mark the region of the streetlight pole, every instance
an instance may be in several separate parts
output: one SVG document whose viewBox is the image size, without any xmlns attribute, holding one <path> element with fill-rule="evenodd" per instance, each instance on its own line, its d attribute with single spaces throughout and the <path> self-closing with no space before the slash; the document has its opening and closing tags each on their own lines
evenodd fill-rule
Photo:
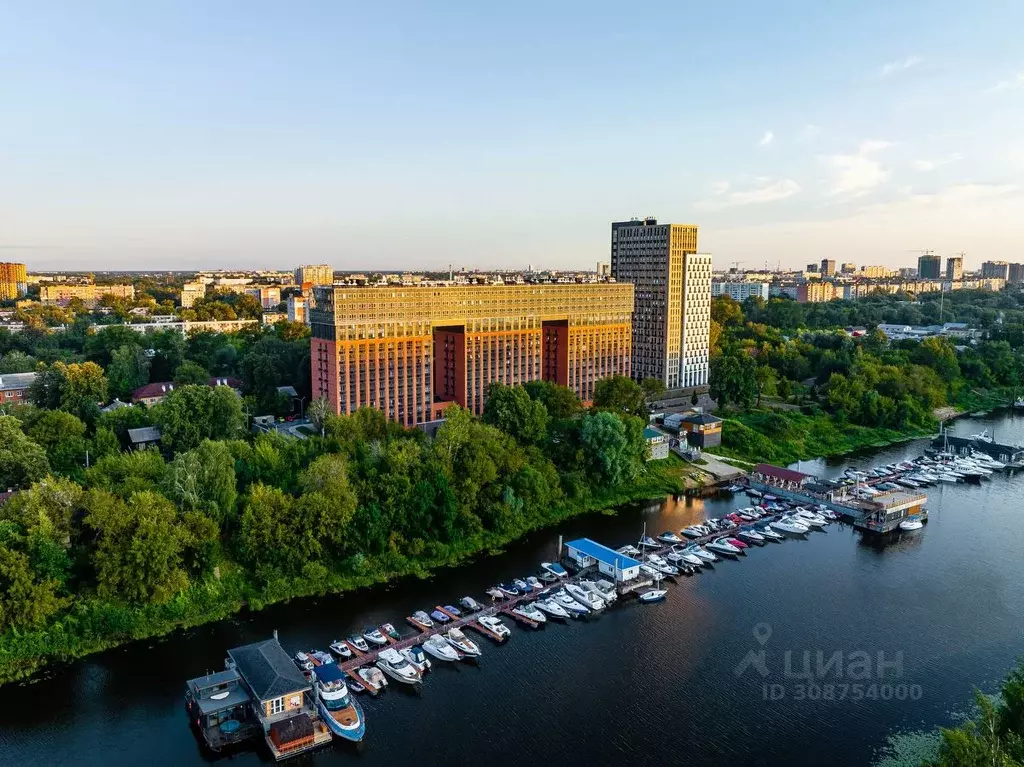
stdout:
<svg viewBox="0 0 1024 767">
<path fill-rule="evenodd" d="M 304 420 L 303 419 L 304 409 L 304 404 L 305 398 L 303 397 L 299 397 L 300 405 L 300 421 Z"/>
</svg>

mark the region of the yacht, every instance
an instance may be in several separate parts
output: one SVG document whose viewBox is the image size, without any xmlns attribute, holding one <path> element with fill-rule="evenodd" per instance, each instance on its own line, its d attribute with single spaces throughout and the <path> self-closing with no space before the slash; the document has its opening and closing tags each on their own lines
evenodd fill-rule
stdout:
<svg viewBox="0 0 1024 767">
<path fill-rule="evenodd" d="M 692 525 L 681 531 L 686 538 L 696 539 L 704 537 L 710 534 L 711 530 L 705 526 L 699 525 Z"/>
<path fill-rule="evenodd" d="M 664 531 L 658 537 L 658 539 L 663 542 L 669 544 L 677 544 L 682 542 L 682 539 L 675 532 L 669 531 Z"/>
<path fill-rule="evenodd" d="M 644 574 L 658 582 L 665 577 L 661 571 L 649 563 L 642 563 L 640 566 L 640 571 Z"/>
<path fill-rule="evenodd" d="M 919 530 L 923 527 L 923 523 L 920 519 L 913 517 L 908 517 L 899 523 L 899 529 L 905 531 L 910 531 Z"/>
<path fill-rule="evenodd" d="M 692 544 L 684 549 L 687 554 L 691 554 L 702 560 L 704 564 L 708 564 L 716 562 L 718 558 L 715 554 L 696 544 Z"/>
<path fill-rule="evenodd" d="M 371 628 L 363 631 L 363 637 L 369 642 L 373 643 L 374 645 L 381 646 L 388 644 L 388 640 L 384 634 L 377 628 Z"/>
<path fill-rule="evenodd" d="M 422 673 L 394 648 L 387 648 L 379 652 L 375 665 L 394 680 L 407 684 L 418 684 L 422 682 Z"/>
<path fill-rule="evenodd" d="M 507 639 L 511 634 L 509 628 L 499 619 L 493 616 L 482 616 L 479 621 L 481 625 L 495 634 L 502 640 Z"/>
<path fill-rule="evenodd" d="M 711 541 L 706 544 L 706 548 L 716 553 L 734 557 L 740 555 L 740 549 L 732 545 L 724 538 L 719 538 Z"/>
<path fill-rule="evenodd" d="M 764 536 L 753 530 L 741 530 L 736 535 L 737 538 L 749 543 L 754 543 L 758 545 L 763 545 L 765 541 Z"/>
<path fill-rule="evenodd" d="M 763 536 L 766 541 L 781 542 L 784 536 L 772 529 L 768 524 L 763 527 L 756 530 L 758 533 Z"/>
<path fill-rule="evenodd" d="M 361 636 L 353 634 L 349 636 L 346 641 L 355 649 L 364 653 L 369 652 L 369 648 L 367 642 Z"/>
<path fill-rule="evenodd" d="M 541 568 L 552 575 L 556 576 L 558 578 L 564 578 L 568 576 L 568 573 L 563 566 L 557 563 L 545 562 L 541 562 Z"/>
<path fill-rule="evenodd" d="M 667 560 L 678 566 L 682 564 L 688 564 L 696 567 L 700 567 L 705 563 L 699 557 L 691 553 L 687 552 L 685 548 L 676 546 L 666 556 Z"/>
<path fill-rule="evenodd" d="M 672 577 L 676 576 L 680 573 L 677 568 L 670 564 L 663 558 L 661 556 L 652 554 L 647 559 L 648 563 L 660 572 L 667 576 Z"/>
<path fill-rule="evenodd" d="M 424 673 L 431 668 L 431 662 L 426 656 L 421 645 L 414 645 L 400 651 L 401 655 L 412 665 L 422 673 Z"/>
<path fill-rule="evenodd" d="M 646 603 L 652 603 L 664 601 L 668 591 L 661 589 L 653 589 L 642 593 L 638 597 L 641 602 Z"/>
<path fill-rule="evenodd" d="M 637 547 L 630 545 L 626 545 L 621 547 L 616 550 L 619 553 L 635 558 L 640 557 L 642 553 Z"/>
<path fill-rule="evenodd" d="M 331 651 L 341 659 L 350 659 L 353 655 L 352 649 L 344 642 L 340 640 L 334 640 L 329 646 Z"/>
<path fill-rule="evenodd" d="M 430 617 L 424 611 L 420 610 L 413 613 L 413 615 L 407 620 L 422 627 L 428 629 L 432 628 L 434 624 Z"/>
<path fill-rule="evenodd" d="M 793 515 L 799 523 L 807 527 L 823 527 L 827 524 L 826 520 L 814 513 L 802 507 L 798 507 Z"/>
<path fill-rule="evenodd" d="M 475 642 L 467 637 L 461 629 L 453 627 L 443 635 L 446 642 L 465 656 L 469 658 L 475 658 L 481 656 L 481 651 L 479 645 Z"/>
<path fill-rule="evenodd" d="M 569 617 L 568 611 L 561 605 L 551 599 L 542 599 L 535 602 L 537 608 L 551 617 L 565 619 Z"/>
<path fill-rule="evenodd" d="M 433 635 L 423 642 L 422 646 L 425 652 L 441 661 L 452 662 L 457 661 L 461 659 L 461 654 L 455 647 L 448 643 L 444 637 L 440 635 Z"/>
<path fill-rule="evenodd" d="M 344 673 L 335 665 L 326 665 L 317 668 L 315 672 L 317 687 L 317 708 L 321 718 L 334 735 L 344 739 L 356 742 L 361 741 L 365 734 L 365 718 L 359 705 L 351 694 L 343 679 Z"/>
<path fill-rule="evenodd" d="M 568 583 L 565 587 L 566 591 L 571 595 L 573 599 L 589 608 L 591 611 L 599 611 L 605 607 L 604 600 L 577 584 L 573 583 Z"/>
<path fill-rule="evenodd" d="M 571 614 L 575 616 L 587 615 L 591 611 L 585 605 L 578 602 L 566 592 L 560 590 L 553 595 L 553 600 Z"/>
<path fill-rule="evenodd" d="M 511 610 L 512 613 L 538 624 L 542 624 L 547 622 L 546 615 L 534 605 L 525 603 L 518 605 Z"/>
<path fill-rule="evenodd" d="M 776 530 L 793 535 L 805 535 L 809 532 L 809 528 L 800 522 L 796 521 L 793 517 L 788 516 L 784 516 L 779 519 L 771 522 L 770 527 Z"/>
<path fill-rule="evenodd" d="M 595 581 L 586 580 L 580 581 L 580 585 L 589 590 L 603 600 L 608 603 L 615 601 L 618 597 L 614 584 L 609 581 L 603 579 L 599 579 Z"/>
</svg>

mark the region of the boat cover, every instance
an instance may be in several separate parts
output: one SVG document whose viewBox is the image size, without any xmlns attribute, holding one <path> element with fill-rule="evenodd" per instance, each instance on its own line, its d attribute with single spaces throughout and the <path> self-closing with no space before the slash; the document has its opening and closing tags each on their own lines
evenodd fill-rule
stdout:
<svg viewBox="0 0 1024 767">
<path fill-rule="evenodd" d="M 342 680 L 344 675 L 339 666 L 332 664 L 327 664 L 315 667 L 314 672 L 318 680 L 326 684 Z"/>
</svg>

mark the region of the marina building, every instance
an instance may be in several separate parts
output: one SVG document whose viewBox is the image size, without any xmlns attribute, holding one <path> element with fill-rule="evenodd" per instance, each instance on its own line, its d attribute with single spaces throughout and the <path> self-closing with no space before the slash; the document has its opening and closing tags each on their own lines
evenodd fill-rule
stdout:
<svg viewBox="0 0 1024 767">
<path fill-rule="evenodd" d="M 643 435 L 649 451 L 648 460 L 658 460 L 668 458 L 669 454 L 669 437 L 662 432 L 646 426 L 643 431 Z"/>
<path fill-rule="evenodd" d="M 678 421 L 678 428 L 680 436 L 684 438 L 689 445 L 703 449 L 720 445 L 722 438 L 722 419 L 703 412 L 695 412 L 682 415 Z"/>
<path fill-rule="evenodd" d="M 621 583 L 635 579 L 639 576 L 641 562 L 629 556 L 587 538 L 582 538 L 565 543 L 568 558 L 580 569 L 597 565 L 599 572 L 614 579 L 615 583 Z"/>
<path fill-rule="evenodd" d="M 348 414 L 365 405 L 382 410 L 392 420 L 411 426 L 438 419 L 449 404 L 457 403 L 481 415 L 488 386 L 497 381 L 510 386 L 542 379 L 570 387 L 584 402 L 592 401 L 595 382 L 605 377 L 630 374 L 631 332 L 634 286 L 626 283 L 594 282 L 499 285 L 341 286 L 314 288 L 310 311 L 312 396 L 327 398 L 334 412 Z"/>
<path fill-rule="evenodd" d="M 621 282 L 632 282 L 636 287 L 632 329 L 632 376 L 638 380 L 653 378 L 663 381 L 668 389 L 705 386 L 708 382 L 711 285 L 711 255 L 697 253 L 698 226 L 688 224 L 659 224 L 656 218 L 611 223 L 611 276 Z"/>
</svg>

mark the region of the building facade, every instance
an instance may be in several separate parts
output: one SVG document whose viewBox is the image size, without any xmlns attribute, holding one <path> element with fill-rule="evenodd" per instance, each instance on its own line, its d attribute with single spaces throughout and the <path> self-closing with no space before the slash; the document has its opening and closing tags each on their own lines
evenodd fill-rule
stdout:
<svg viewBox="0 0 1024 767">
<path fill-rule="evenodd" d="M 258 300 L 263 309 L 275 309 L 281 302 L 281 290 L 279 286 L 253 286 L 246 289 L 245 293 L 252 296 Z"/>
<path fill-rule="evenodd" d="M 365 406 L 381 409 L 391 419 L 410 426 L 436 419 L 453 402 L 482 414 L 487 389 L 493 381 L 513 385 L 543 379 L 570 387 L 583 401 L 592 401 L 595 382 L 611 375 L 629 375 L 632 343 L 630 318 L 633 310 L 634 286 L 626 283 L 567 283 L 557 284 L 356 287 L 344 286 L 314 288 L 310 304 L 312 387 L 314 397 L 327 398 L 334 412 L 346 414 Z"/>
<path fill-rule="evenodd" d="M 192 282 L 183 284 L 180 294 L 180 304 L 182 308 L 191 308 L 200 299 L 204 298 L 206 294 L 206 285 L 202 282 Z"/>
<path fill-rule="evenodd" d="M 712 281 L 711 292 L 712 297 L 726 295 L 738 302 L 742 302 L 748 298 L 757 297 L 767 301 L 769 297 L 769 283 L 763 282 L 728 282 Z"/>
<path fill-rule="evenodd" d="M 14 300 L 25 297 L 27 291 L 27 272 L 25 264 L 9 262 L 0 262 L 0 300 Z"/>
<path fill-rule="evenodd" d="M 1018 263 L 1010 263 L 1008 266 L 1008 271 L 1007 282 L 1017 284 L 1024 283 L 1024 264 Z"/>
<path fill-rule="evenodd" d="M 685 386 L 704 386 L 707 382 L 708 331 L 710 327 L 711 256 L 697 253 L 697 225 L 660 224 L 653 218 L 612 223 L 611 232 L 611 276 L 620 282 L 635 284 L 635 304 L 632 326 L 632 375 L 635 379 L 656 378 L 663 381 L 669 390 Z"/>
<path fill-rule="evenodd" d="M 933 254 L 922 254 L 918 260 L 918 277 L 921 279 L 938 279 L 941 275 L 941 257 Z"/>
<path fill-rule="evenodd" d="M 34 371 L 26 373 L 13 373 L 0 375 L 0 405 L 7 405 L 20 404 L 27 401 L 29 391 L 37 375 Z"/>
<path fill-rule="evenodd" d="M 961 280 L 963 277 L 963 258 L 960 256 L 952 256 L 947 258 L 946 265 L 946 273 L 945 275 L 947 280 Z"/>
<path fill-rule="evenodd" d="M 289 321 L 307 324 L 309 319 L 307 309 L 307 302 L 304 296 L 299 295 L 297 296 L 289 296 L 287 303 L 287 317 Z"/>
<path fill-rule="evenodd" d="M 75 299 L 81 300 L 85 306 L 90 308 L 94 307 L 106 296 L 129 300 L 134 299 L 134 286 L 121 284 L 105 284 L 101 285 L 87 284 L 52 283 L 40 285 L 40 302 L 44 305 L 54 305 L 65 306 Z"/>
<path fill-rule="evenodd" d="M 831 259 L 822 259 L 820 263 L 820 272 L 822 276 L 829 277 L 835 276 L 836 272 L 836 261 Z"/>
<path fill-rule="evenodd" d="M 811 281 L 798 284 L 797 291 L 796 300 L 801 303 L 805 303 L 826 302 L 834 299 L 843 297 L 842 288 L 831 282 Z"/>
<path fill-rule="evenodd" d="M 327 264 L 319 265 L 304 265 L 295 269 L 294 275 L 296 284 L 301 287 L 306 284 L 316 286 L 328 286 L 333 284 L 334 280 L 334 274 L 333 267 Z"/>
<path fill-rule="evenodd" d="M 982 263 L 982 269 L 981 278 L 1003 279 L 1004 280 L 1008 279 L 1009 265 L 1006 261 L 987 261 Z"/>
</svg>

